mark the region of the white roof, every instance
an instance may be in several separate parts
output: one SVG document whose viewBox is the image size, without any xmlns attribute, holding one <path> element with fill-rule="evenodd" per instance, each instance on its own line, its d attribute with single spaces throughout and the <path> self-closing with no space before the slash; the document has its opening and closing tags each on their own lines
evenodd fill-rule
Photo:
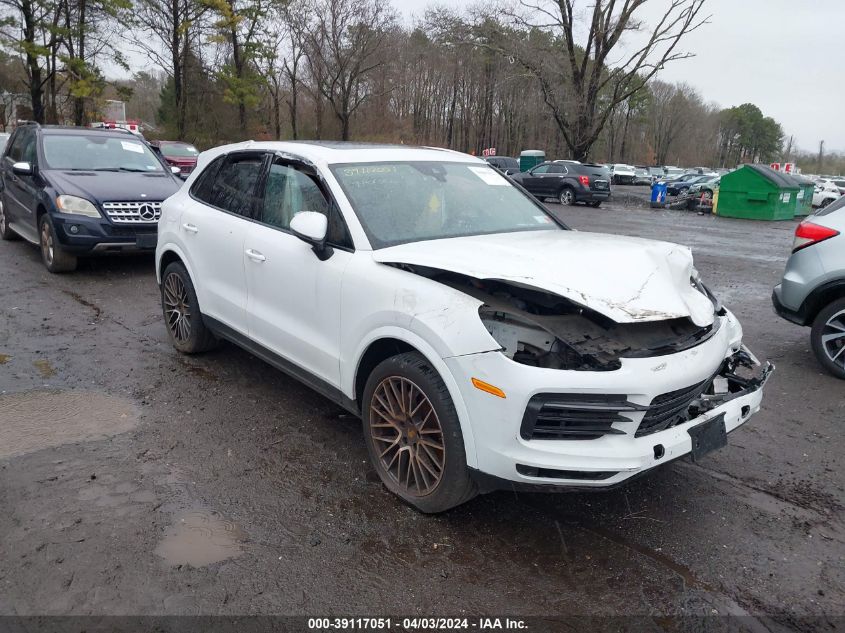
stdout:
<svg viewBox="0 0 845 633">
<path fill-rule="evenodd" d="M 242 143 L 220 146 L 203 153 L 205 162 L 220 154 L 249 149 L 284 152 L 303 158 L 316 164 L 326 165 L 332 164 L 404 161 L 471 162 L 485 164 L 483 160 L 463 153 L 441 148 L 411 146 L 329 141 L 247 141 Z"/>
</svg>

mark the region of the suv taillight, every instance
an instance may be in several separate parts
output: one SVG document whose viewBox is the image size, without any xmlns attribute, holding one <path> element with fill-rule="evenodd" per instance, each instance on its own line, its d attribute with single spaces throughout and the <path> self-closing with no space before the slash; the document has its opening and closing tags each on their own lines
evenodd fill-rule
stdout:
<svg viewBox="0 0 845 633">
<path fill-rule="evenodd" d="M 583 186 L 588 187 L 590 182 L 589 176 L 585 175 L 581 175 L 578 177 L 579 181 Z"/>
<path fill-rule="evenodd" d="M 835 236 L 839 235 L 839 231 L 813 223 L 806 220 L 799 224 L 796 228 L 792 251 L 793 253 L 797 251 Z"/>
</svg>

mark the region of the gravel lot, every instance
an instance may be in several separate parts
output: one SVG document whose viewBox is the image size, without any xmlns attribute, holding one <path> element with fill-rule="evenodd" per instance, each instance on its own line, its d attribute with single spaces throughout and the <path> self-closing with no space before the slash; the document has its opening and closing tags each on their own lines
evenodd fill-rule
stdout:
<svg viewBox="0 0 845 633">
<path fill-rule="evenodd" d="M 822 372 L 809 351 L 808 331 L 778 319 L 771 310 L 769 296 L 787 257 L 795 223 L 756 223 L 610 204 L 598 208 L 549 206 L 573 228 L 658 238 L 690 245 L 704 279 L 739 317 L 753 352 L 778 364 L 759 414 L 729 438 L 729 446 L 697 465 L 682 460 L 613 492 L 553 494 L 492 493 L 442 516 L 426 517 L 401 504 L 382 487 L 367 463 L 359 423 L 316 394 L 231 345 L 201 357 L 181 357 L 167 343 L 150 257 L 84 261 L 75 275 L 52 276 L 43 269 L 36 249 L 21 242 L 0 244 L 0 569 L 0 614 L 402 614 L 619 615 L 714 614 L 746 615 L 749 630 L 828 630 L 845 611 L 845 476 L 842 468 L 843 384 Z"/>
</svg>

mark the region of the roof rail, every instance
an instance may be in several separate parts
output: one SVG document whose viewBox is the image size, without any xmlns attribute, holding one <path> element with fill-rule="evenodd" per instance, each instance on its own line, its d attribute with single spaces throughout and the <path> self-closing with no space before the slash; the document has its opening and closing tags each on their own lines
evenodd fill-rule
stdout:
<svg viewBox="0 0 845 633">
<path fill-rule="evenodd" d="M 19 127 L 22 126 L 26 126 L 33 125 L 39 128 L 42 126 L 36 121 L 22 121 L 24 122 L 20 122 L 16 125 Z"/>
</svg>

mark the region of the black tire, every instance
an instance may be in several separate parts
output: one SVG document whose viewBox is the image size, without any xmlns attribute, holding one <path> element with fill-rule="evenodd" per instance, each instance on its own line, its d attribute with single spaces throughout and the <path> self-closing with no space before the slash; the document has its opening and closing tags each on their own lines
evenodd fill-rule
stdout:
<svg viewBox="0 0 845 633">
<path fill-rule="evenodd" d="M 466 464 L 465 449 L 459 420 L 447 388 L 440 376 L 418 352 L 408 352 L 387 359 L 378 365 L 368 377 L 362 399 L 362 418 L 364 435 L 370 459 L 385 487 L 407 503 L 424 513 L 439 513 L 464 503 L 478 494 L 477 487 L 471 478 Z M 399 401 L 405 398 L 406 391 L 402 390 L 400 398 L 389 398 L 386 404 L 381 396 L 397 382 L 401 385 L 389 393 L 394 393 L 408 385 L 408 409 L 414 407 L 410 416 L 404 415 L 404 404 L 400 409 Z M 442 451 L 436 448 L 428 449 L 432 444 L 421 445 L 424 438 L 441 439 Z M 422 425 L 412 417 L 415 411 L 420 417 L 423 411 L 427 412 Z M 417 389 L 428 400 L 415 399 L 413 388 Z M 402 482 L 403 458 L 407 464 L 406 481 Z M 434 466 L 425 473 L 419 463 Z M 393 406 L 397 407 L 398 415 L 393 415 Z M 397 459 L 396 473 L 391 470 Z M 423 491 L 421 484 L 432 487 Z M 405 424 L 408 433 L 400 429 Z M 432 485 L 426 479 L 437 480 Z M 439 479 L 433 476 L 439 471 Z M 410 480 L 413 475 L 414 485 Z"/>
<path fill-rule="evenodd" d="M 823 200 L 820 206 L 820 208 L 824 208 L 829 205 L 832 201 L 832 199 L 828 198 L 827 198 Z"/>
<path fill-rule="evenodd" d="M 174 347 L 179 351 L 186 354 L 194 354 L 204 352 L 214 348 L 217 344 L 217 340 L 204 322 L 193 284 L 186 268 L 181 262 L 173 262 L 166 267 L 162 275 L 162 281 L 160 289 L 163 314 L 169 337 Z"/>
<path fill-rule="evenodd" d="M 563 187 L 559 193 L 558 197 L 558 201 L 561 205 L 566 206 L 574 206 L 576 202 L 576 198 L 575 191 L 570 187 Z"/>
<path fill-rule="evenodd" d="M 4 210 L 2 195 L 0 195 L 0 239 L 8 241 L 19 239 L 19 237 L 13 230 L 9 228 Z"/>
<path fill-rule="evenodd" d="M 49 272 L 54 273 L 72 272 L 76 269 L 78 261 L 76 256 L 64 250 L 57 239 L 54 227 L 49 215 L 45 213 L 42 216 L 39 223 L 39 239 L 42 261 Z"/>
<path fill-rule="evenodd" d="M 822 366 L 835 377 L 845 380 L 845 328 L 845 297 L 831 303 L 821 310 L 814 320 L 811 331 L 811 346 L 816 357 Z M 844 337 L 839 337 L 840 332 Z M 828 337 L 827 342 L 824 337 Z"/>
<path fill-rule="evenodd" d="M 589 206 L 593 208 L 599 208 L 601 205 L 601 201 L 595 201 L 587 203 L 588 205 Z"/>
</svg>

